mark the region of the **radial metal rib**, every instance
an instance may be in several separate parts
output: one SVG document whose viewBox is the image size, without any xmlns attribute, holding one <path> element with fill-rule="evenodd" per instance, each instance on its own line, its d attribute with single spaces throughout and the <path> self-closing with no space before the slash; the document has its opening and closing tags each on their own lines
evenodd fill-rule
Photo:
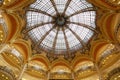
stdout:
<svg viewBox="0 0 120 80">
<path fill-rule="evenodd" d="M 55 22 L 45 22 L 47 23 L 42 23 L 34 25 L 24 31 L 24 33 L 27 33 L 32 30 L 41 26 L 43 26 L 49 24 L 53 24 Z"/>
<path fill-rule="evenodd" d="M 86 45 L 83 41 L 72 29 L 67 26 L 66 26 L 74 35 L 79 41 L 84 48 Z"/>
<path fill-rule="evenodd" d="M 57 31 L 56 35 L 54 39 L 53 46 L 53 50 L 55 53 L 55 49 L 57 40 L 58 33 L 60 29 L 61 28 L 57 27 Z"/>
<path fill-rule="evenodd" d="M 55 17 L 50 14 L 46 12 L 39 9 L 33 8 L 28 8 L 27 11 L 37 12 L 43 14 L 47 15 L 53 18 Z"/>
<path fill-rule="evenodd" d="M 69 24 L 73 24 L 84 27 L 91 30 L 92 31 L 96 33 L 98 33 L 98 31 L 94 28 L 93 27 L 86 24 L 75 22 L 68 22 Z"/>
<path fill-rule="evenodd" d="M 55 0 L 50 0 L 57 14 L 59 14 L 57 7 L 54 1 Z"/>
<path fill-rule="evenodd" d="M 76 12 L 66 17 L 69 18 L 72 16 L 85 12 L 91 11 L 95 11 L 96 9 L 97 8 L 90 7 L 83 9 Z"/>
<path fill-rule="evenodd" d="M 42 36 L 38 42 L 35 47 L 35 50 L 38 46 L 38 44 L 39 46 L 46 37 L 56 26 L 55 24 L 47 33 Z"/>
<path fill-rule="evenodd" d="M 63 32 L 66 45 L 68 55 L 70 53 L 70 49 L 69 45 L 66 34 L 65 33 L 65 29 L 63 27 L 62 30 Z"/>
<path fill-rule="evenodd" d="M 63 12 L 63 15 L 65 15 L 65 13 L 69 5 L 72 0 L 68 0 L 65 6 L 65 8 Z"/>
</svg>

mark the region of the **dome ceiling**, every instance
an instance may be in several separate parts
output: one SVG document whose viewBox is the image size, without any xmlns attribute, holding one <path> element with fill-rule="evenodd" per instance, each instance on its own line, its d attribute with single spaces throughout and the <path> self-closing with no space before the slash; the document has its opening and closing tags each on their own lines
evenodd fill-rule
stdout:
<svg viewBox="0 0 120 80">
<path fill-rule="evenodd" d="M 70 53 L 72 53 L 76 51 L 85 47 L 88 43 L 96 31 L 95 29 L 96 27 L 95 22 L 96 16 L 96 12 L 94 6 L 89 3 L 85 0 L 37 0 L 37 1 L 30 5 L 29 8 L 26 9 L 26 17 L 27 23 L 26 28 L 24 31 L 26 38 L 30 38 L 33 43 L 33 48 L 39 52 L 42 50 L 54 54 L 54 56 L 57 56 L 62 54 L 65 56 L 66 56 Z"/>
<path fill-rule="evenodd" d="M 40 80 L 59 79 L 63 80 L 63 79 L 86 80 L 114 80 L 112 79 L 119 80 L 120 78 L 120 58 L 119 60 L 120 54 L 120 15 L 119 10 L 120 12 L 120 7 L 119 5 L 120 1 L 116 0 L 76 0 L 47 0 L 2 0 L 0 7 L 0 54 L 1 52 L 0 59 L 1 57 L 0 64 L 0 80 L 6 79 L 13 80 Z M 94 6 L 90 5 L 91 2 Z M 95 22 L 96 24 L 98 26 L 95 26 Z M 46 56 L 46 51 L 48 53 Z M 63 3 L 63 7 L 61 7 Z M 64 57 L 60 55 L 64 55 Z M 90 3 L 86 2 L 89 1 Z M 95 36 L 93 35 L 98 34 Z"/>
</svg>

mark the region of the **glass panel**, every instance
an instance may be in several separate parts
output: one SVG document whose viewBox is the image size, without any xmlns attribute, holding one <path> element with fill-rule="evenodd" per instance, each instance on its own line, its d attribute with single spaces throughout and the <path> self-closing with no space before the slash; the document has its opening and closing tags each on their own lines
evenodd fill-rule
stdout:
<svg viewBox="0 0 120 80">
<path fill-rule="evenodd" d="M 89 30 L 89 31 L 85 37 L 84 38 L 83 40 L 86 44 L 88 42 L 94 33 L 93 32 Z"/>
<path fill-rule="evenodd" d="M 49 48 L 51 50 L 53 47 L 54 39 L 56 35 L 57 30 L 56 32 L 55 28 L 53 32 L 52 30 L 46 37 L 41 44 L 41 46 L 46 47 L 44 48 Z"/>
<path fill-rule="evenodd" d="M 65 5 L 67 1 L 68 0 L 54 0 L 57 7 L 59 13 L 62 13 L 64 11 Z"/>
<path fill-rule="evenodd" d="M 56 13 L 53 6 L 50 1 L 51 0 L 38 0 L 29 7 L 33 8 L 38 9 L 46 12 L 52 15 L 55 15 Z"/>
<path fill-rule="evenodd" d="M 27 28 L 37 24 L 39 24 L 47 22 L 51 22 L 52 20 L 52 18 L 48 16 L 41 13 L 28 11 L 26 14 L 27 20 Z"/>
<path fill-rule="evenodd" d="M 75 48 L 75 46 L 80 46 L 80 42 L 79 41 L 70 30 L 66 29 L 65 31 L 69 45 L 70 49 Z"/>
<path fill-rule="evenodd" d="M 89 31 L 89 29 L 82 27 L 84 26 L 80 26 L 73 24 L 71 24 L 69 25 L 72 30 L 75 31 L 76 34 L 83 40 Z"/>
<path fill-rule="evenodd" d="M 85 12 L 75 15 L 71 17 L 70 16 L 70 21 L 73 22 L 75 22 L 85 24 L 90 26 L 94 28 L 95 28 L 95 22 L 96 12 L 94 11 L 88 11 L 90 12 Z"/>
<path fill-rule="evenodd" d="M 92 5 L 87 2 L 85 1 L 87 0 L 72 0 L 66 12 L 67 15 L 69 16 L 69 15 L 74 13 L 82 9 L 89 8 L 87 7 L 92 7 Z"/>
<path fill-rule="evenodd" d="M 39 27 L 34 29 L 29 32 L 29 36 L 31 37 L 34 42 L 38 42 L 41 38 L 43 36 L 52 28 L 52 25 L 45 25 L 41 27 Z"/>
<path fill-rule="evenodd" d="M 64 37 L 63 31 L 59 31 L 58 33 L 56 45 L 56 51 L 62 51 L 66 50 L 66 45 Z"/>
</svg>

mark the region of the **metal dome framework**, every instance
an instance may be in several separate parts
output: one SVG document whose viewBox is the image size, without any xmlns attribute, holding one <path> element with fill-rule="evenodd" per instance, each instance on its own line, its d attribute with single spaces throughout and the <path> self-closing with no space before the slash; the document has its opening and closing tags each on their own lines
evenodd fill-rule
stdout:
<svg viewBox="0 0 120 80">
<path fill-rule="evenodd" d="M 67 55 L 81 49 L 85 48 L 89 41 L 96 32 L 97 32 L 95 23 L 96 17 L 96 10 L 94 6 L 86 1 L 87 0 L 37 0 L 37 1 L 30 5 L 29 8 L 26 9 L 26 17 L 27 23 L 25 31 L 24 31 L 26 35 L 25 36 L 25 37 L 30 38 L 33 43 L 33 48 L 39 52 L 41 51 L 39 50 L 43 50 L 47 52 L 52 53 L 55 55 L 59 55 L 64 54 L 62 55 Z"/>
<path fill-rule="evenodd" d="M 96 36 L 90 41 L 90 45 L 83 55 L 81 51 L 77 51 L 74 58 L 71 58 L 67 57 L 67 59 L 60 56 L 60 57 L 56 58 L 56 56 L 54 57 L 47 57 L 45 52 L 42 51 L 41 54 L 33 54 L 35 53 L 33 49 L 31 49 L 31 43 L 28 39 L 26 40 L 22 32 L 23 28 L 24 30 L 26 26 L 25 24 L 27 20 L 25 21 L 24 17 L 25 15 L 25 9 L 31 9 L 26 7 L 37 0 L 4 0 L 3 4 L 0 7 L 0 54 L 1 52 L 0 59 L 1 70 L 0 77 L 1 75 L 0 80 L 2 80 L 6 78 L 7 77 L 11 77 L 8 79 L 15 80 L 44 80 L 55 79 L 59 79 L 64 80 L 62 79 L 83 80 L 111 80 L 115 79 L 116 80 L 120 80 L 120 50 L 120 24 L 119 26 L 120 18 L 120 12 L 119 14 L 120 6 L 119 7 L 120 0 L 117 4 L 117 5 L 111 2 L 112 0 L 110 2 L 107 0 L 106 1 L 102 0 L 86 0 L 93 4 L 93 5 L 97 7 L 97 11 L 96 28 L 99 29 L 98 36 Z M 53 21 L 56 21 L 55 23 L 60 26 L 55 27 L 55 29 L 58 28 L 62 29 L 63 27 L 69 19 L 65 20 L 67 19 L 64 17 L 68 16 L 65 13 L 65 16 L 56 17 L 58 15 L 54 15 L 55 19 L 52 18 Z M 29 36 L 26 31 L 26 36 L 27 34 L 29 38 Z M 35 43 L 32 45 L 34 48 Z M 113 2 L 117 3 L 115 2 L 119 0 L 117 0 Z M 66 27 L 63 28 L 66 29 Z"/>
</svg>

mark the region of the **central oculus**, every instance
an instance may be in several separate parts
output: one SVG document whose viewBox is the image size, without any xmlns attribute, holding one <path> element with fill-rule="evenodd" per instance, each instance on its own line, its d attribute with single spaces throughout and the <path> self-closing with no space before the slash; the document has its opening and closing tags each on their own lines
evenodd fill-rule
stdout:
<svg viewBox="0 0 120 80">
<path fill-rule="evenodd" d="M 56 19 L 56 23 L 57 25 L 62 27 L 63 26 L 64 26 L 66 21 L 64 17 L 57 17 Z"/>
</svg>

